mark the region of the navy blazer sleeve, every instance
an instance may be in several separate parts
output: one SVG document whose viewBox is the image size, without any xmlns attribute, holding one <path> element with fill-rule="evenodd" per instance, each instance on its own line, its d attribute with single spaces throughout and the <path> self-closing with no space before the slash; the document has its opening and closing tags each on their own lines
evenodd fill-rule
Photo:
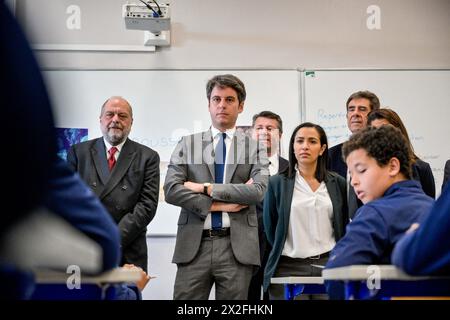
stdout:
<svg viewBox="0 0 450 320">
<path fill-rule="evenodd" d="M 417 275 L 450 275 L 450 184 L 448 184 L 441 195 L 435 203 L 430 212 L 420 224 L 420 226 L 415 232 L 405 235 L 402 239 L 398 241 L 392 254 L 392 263 L 402 269 L 407 273 Z"/>
<path fill-rule="evenodd" d="M 331 147 L 328 151 L 328 170 L 331 171 L 336 172 L 344 178 L 346 179 L 347 175 L 347 166 L 342 157 L 342 149 L 343 143 Z"/>
<path fill-rule="evenodd" d="M 50 181 L 49 190 L 44 203 L 47 208 L 67 221 L 76 228 L 98 243 L 103 248 L 103 270 L 107 270 L 118 266 L 120 255 L 120 240 L 119 231 L 116 225 L 108 213 L 99 200 L 77 174 L 73 172 L 68 168 L 63 160 L 56 160 Z"/>
<path fill-rule="evenodd" d="M 366 207 L 359 213 L 364 215 L 364 219 L 354 219 L 351 223 L 347 225 L 347 230 L 345 236 L 337 242 L 330 255 L 326 268 L 334 268 L 351 265 L 364 264 L 371 264 L 375 261 L 379 260 L 388 244 L 386 239 L 389 239 L 388 230 L 385 222 L 382 216 L 374 209 L 370 207 Z"/>
<path fill-rule="evenodd" d="M 6 6 L 4 1 L 0 1 L 0 77 L 2 101 L 2 129 L 6 135 L 2 142 L 2 155 L 0 159 L 0 165 L 2 169 L 2 179 L 6 184 L 2 192 L 2 210 L 0 232 L 2 232 L 34 209 L 42 200 L 48 187 L 47 183 L 51 169 L 51 164 L 56 156 L 56 141 L 51 106 L 40 70 L 26 39 L 20 27 Z"/>
</svg>

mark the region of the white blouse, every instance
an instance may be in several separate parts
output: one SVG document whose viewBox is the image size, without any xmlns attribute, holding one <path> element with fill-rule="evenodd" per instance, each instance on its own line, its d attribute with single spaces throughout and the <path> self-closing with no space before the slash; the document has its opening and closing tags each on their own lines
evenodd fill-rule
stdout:
<svg viewBox="0 0 450 320">
<path fill-rule="evenodd" d="M 333 209 L 331 200 L 325 182 L 321 182 L 319 187 L 314 193 L 306 181 L 297 170 L 294 187 L 290 213 L 290 219 L 288 228 L 288 232 L 282 253 L 282 255 L 288 256 L 292 258 L 305 258 L 325 253 L 331 250 L 336 243 L 335 241 L 332 221 L 333 217 Z"/>
</svg>

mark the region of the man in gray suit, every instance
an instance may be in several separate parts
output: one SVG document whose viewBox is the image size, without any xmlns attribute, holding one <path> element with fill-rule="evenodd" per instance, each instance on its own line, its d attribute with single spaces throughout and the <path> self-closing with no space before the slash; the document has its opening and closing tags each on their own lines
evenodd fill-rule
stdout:
<svg viewBox="0 0 450 320">
<path fill-rule="evenodd" d="M 243 111 L 246 94 L 244 84 L 234 75 L 218 75 L 209 80 L 206 87 L 209 111 L 212 123 L 210 130 L 182 138 L 173 152 L 168 169 L 164 186 L 165 200 L 169 203 L 181 207 L 173 262 L 177 264 L 177 272 L 174 289 L 174 299 L 208 299 L 213 284 L 215 284 L 215 296 L 217 300 L 230 299 L 247 299 L 249 285 L 254 267 L 260 265 L 260 259 L 258 239 L 258 224 L 255 205 L 262 201 L 268 181 L 268 163 L 264 148 L 258 148 L 258 144 L 248 136 L 237 130 L 235 125 L 239 114 Z"/>
<path fill-rule="evenodd" d="M 100 124 L 103 137 L 73 145 L 68 152 L 68 163 L 73 170 L 77 171 L 98 197 L 109 212 L 119 227 L 121 235 L 122 264 L 133 264 L 147 271 L 147 253 L 146 234 L 147 226 L 155 215 L 157 207 L 159 194 L 159 156 L 157 152 L 128 138 L 133 121 L 132 109 L 128 101 L 121 97 L 111 97 L 102 106 L 100 117 Z"/>
</svg>

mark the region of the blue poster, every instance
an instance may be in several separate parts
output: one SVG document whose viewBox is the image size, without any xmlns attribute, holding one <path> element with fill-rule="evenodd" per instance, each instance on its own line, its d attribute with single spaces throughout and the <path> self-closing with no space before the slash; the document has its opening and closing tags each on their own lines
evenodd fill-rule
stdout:
<svg viewBox="0 0 450 320">
<path fill-rule="evenodd" d="M 80 128 L 56 128 L 58 153 L 58 156 L 67 161 L 67 153 L 70 147 L 74 144 L 80 143 L 88 140 L 88 129 Z"/>
</svg>

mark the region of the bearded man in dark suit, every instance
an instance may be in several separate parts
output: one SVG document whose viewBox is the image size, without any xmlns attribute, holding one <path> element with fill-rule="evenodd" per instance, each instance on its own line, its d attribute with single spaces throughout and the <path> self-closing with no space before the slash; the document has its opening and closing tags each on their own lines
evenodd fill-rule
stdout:
<svg viewBox="0 0 450 320">
<path fill-rule="evenodd" d="M 159 169 L 159 156 L 157 152 L 128 138 L 133 121 L 132 109 L 128 101 L 121 97 L 114 96 L 110 98 L 103 104 L 100 116 L 100 124 L 103 137 L 80 143 L 71 147 L 68 154 L 68 162 L 72 169 L 78 172 L 98 197 L 109 212 L 119 227 L 121 235 L 122 264 L 133 264 L 147 271 L 147 251 L 146 236 L 147 226 L 155 215 L 158 203 L 160 174 Z"/>
</svg>

